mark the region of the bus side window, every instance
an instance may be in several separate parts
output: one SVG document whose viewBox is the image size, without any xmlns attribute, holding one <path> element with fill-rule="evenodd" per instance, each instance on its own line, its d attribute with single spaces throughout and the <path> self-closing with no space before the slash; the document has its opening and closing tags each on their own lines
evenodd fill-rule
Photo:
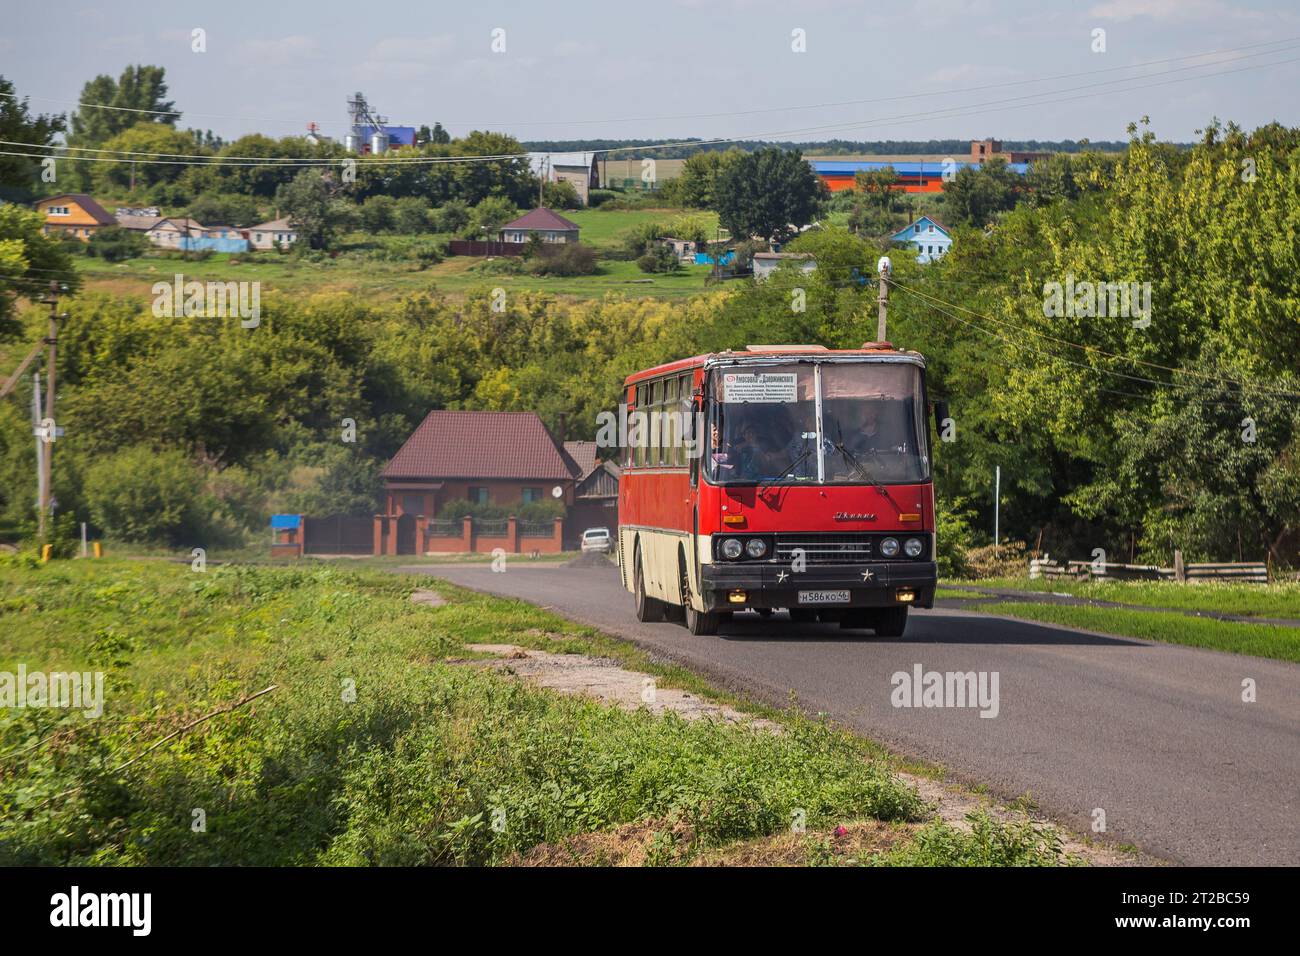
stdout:
<svg viewBox="0 0 1300 956">
<path fill-rule="evenodd" d="M 646 463 L 646 454 L 647 436 L 645 428 L 629 425 L 634 429 L 636 440 L 634 451 L 634 464 L 643 467 Z M 648 386 L 643 383 L 636 386 L 636 402 L 634 414 L 638 416 L 637 425 L 642 421 L 642 417 L 648 406 Z"/>
<path fill-rule="evenodd" d="M 625 401 L 628 419 L 622 438 L 623 446 L 620 450 L 619 460 L 624 468 L 632 465 L 634 450 L 626 429 L 630 428 L 632 411 L 635 407 L 636 386 L 628 386 Z"/>
<path fill-rule="evenodd" d="M 648 464 L 652 466 L 658 466 L 663 463 L 662 424 L 663 380 L 657 380 L 652 384 L 651 395 L 651 416 L 648 424 L 649 438 L 649 451 L 647 457 Z"/>
<path fill-rule="evenodd" d="M 691 384 L 691 376 L 688 372 L 679 379 L 679 384 L 677 408 L 679 413 L 679 432 L 675 463 L 679 466 L 690 466 L 689 444 L 693 438 L 693 426 Z"/>
<path fill-rule="evenodd" d="M 676 464 L 677 431 L 673 413 L 676 411 L 676 404 L 678 379 L 675 377 L 664 380 L 664 394 L 661 409 L 661 450 L 660 454 L 661 464 L 671 466 Z"/>
</svg>

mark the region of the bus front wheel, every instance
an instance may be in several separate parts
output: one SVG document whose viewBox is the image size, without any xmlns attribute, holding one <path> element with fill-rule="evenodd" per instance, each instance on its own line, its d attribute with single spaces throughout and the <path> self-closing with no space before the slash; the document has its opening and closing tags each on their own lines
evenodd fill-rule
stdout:
<svg viewBox="0 0 1300 956">
<path fill-rule="evenodd" d="M 691 602 L 691 591 L 688 571 L 683 560 L 681 564 L 681 587 L 683 620 L 686 627 L 693 636 L 712 635 L 717 633 L 721 617 L 720 612 L 702 612 L 695 609 Z"/>
<path fill-rule="evenodd" d="M 634 565 L 634 582 L 635 614 L 637 621 L 651 623 L 663 621 L 665 617 L 665 609 L 663 601 L 647 596 L 644 583 L 640 549 L 638 544 L 635 554 Z"/>
<path fill-rule="evenodd" d="M 906 628 L 909 609 L 907 605 L 900 605 L 875 612 L 874 620 L 872 626 L 877 637 L 903 637 Z"/>
</svg>

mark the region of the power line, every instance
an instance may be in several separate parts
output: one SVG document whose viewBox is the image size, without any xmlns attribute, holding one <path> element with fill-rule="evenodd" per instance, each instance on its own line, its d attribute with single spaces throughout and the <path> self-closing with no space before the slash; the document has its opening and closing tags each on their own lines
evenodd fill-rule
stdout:
<svg viewBox="0 0 1300 956">
<path fill-rule="evenodd" d="M 867 128 L 874 125 L 915 122 L 923 119 L 940 118 L 948 119 L 1013 109 L 1053 105 L 1088 98 L 1094 94 L 1045 99 L 1062 93 L 1132 82 L 1138 78 L 1131 77 L 971 105 L 985 108 L 972 110 L 964 106 L 864 120 L 706 140 L 691 140 L 645 146 L 613 147 L 586 151 L 594 155 L 730 144 L 752 140 L 814 132 Z M 231 161 L 226 157 L 191 157 L 187 160 L 131 159 L 128 151 L 105 150 L 126 158 L 70 156 L 53 153 L 20 153 L 0 151 L 0 155 L 110 162 L 137 162 L 155 165 L 258 167 L 282 165 L 286 167 L 334 166 L 343 161 L 394 166 L 407 165 L 427 165 L 445 162 L 493 162 L 527 158 L 527 153 L 463 157 L 411 157 L 354 159 L 350 157 L 323 158 L 243 157 L 254 162 Z M 1137 85 L 1106 91 L 1110 93 L 1124 93 L 1300 62 L 1300 56 L 1220 71 Z M 1215 64 L 1202 64 L 1166 71 L 1152 76 L 1202 69 Z M 1236 58 L 1229 62 L 1289 51 L 1296 48 L 1285 48 Z M 56 149 L 62 148 L 91 149 L 84 147 L 34 147 L 30 144 L 0 141 L 0 145 L 16 145 L 31 148 Z M 138 155 L 151 156 L 184 155 L 178 154 L 149 153 L 141 151 Z M 1008 105 L 1023 100 L 1038 101 Z"/>
<path fill-rule="evenodd" d="M 1008 87 L 1047 82 L 1083 76 L 1142 69 L 1146 67 L 1284 44 L 1300 39 L 1299 35 L 1276 40 L 1140 62 L 1128 65 L 941 90 L 820 103 L 708 113 L 662 114 L 638 117 L 561 120 L 529 120 L 476 124 L 486 126 L 589 125 L 612 123 L 643 122 L 709 118 L 818 110 L 869 103 L 892 102 L 938 96 L 948 96 Z M 0 95 L 12 99 L 29 99 L 77 107 L 158 116 L 182 116 L 299 125 L 300 121 L 283 118 L 253 117 L 228 114 L 172 110 L 154 110 L 68 100 L 29 94 L 5 93 Z M 450 124 L 475 126 L 464 121 L 446 120 Z"/>
<path fill-rule="evenodd" d="M 1169 382 L 1134 375 L 1074 361 L 1054 353 L 1015 341 L 963 318 L 933 303 L 944 302 L 916 292 L 891 280 L 891 284 L 907 294 L 926 300 L 929 307 L 951 319 L 1015 348 L 1023 349 L 1059 362 L 1093 372 L 1161 388 L 1190 389 L 1205 389 L 1205 384 Z M 1288 398 L 1300 398 L 1300 393 L 1276 391 L 1222 377 L 1219 381 L 1263 394 Z M 986 316 L 979 316 L 995 324 L 996 320 Z M 1186 373 L 1186 369 L 1172 369 L 1177 373 Z M 1149 397 L 1128 392 L 1133 397 Z"/>
<path fill-rule="evenodd" d="M 890 284 L 932 303 L 938 303 L 987 321 L 995 325 L 1008 327 L 1016 331 L 1031 334 L 1064 346 L 1103 356 L 1108 359 L 1121 361 L 1162 371 L 1229 383 L 1244 389 L 1249 387 L 1262 393 L 1291 398 L 1300 397 L 1299 393 L 1272 389 L 1262 386 L 1195 370 L 1170 366 L 1107 350 L 1084 343 L 1078 343 L 1031 328 L 991 317 L 938 298 L 917 289 L 913 289 L 891 280 Z"/>
</svg>

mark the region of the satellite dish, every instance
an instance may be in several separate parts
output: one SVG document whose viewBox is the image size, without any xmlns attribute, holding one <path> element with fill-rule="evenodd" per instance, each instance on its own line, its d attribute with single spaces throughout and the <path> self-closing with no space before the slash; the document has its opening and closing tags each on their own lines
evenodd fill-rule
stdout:
<svg viewBox="0 0 1300 956">
<path fill-rule="evenodd" d="M 562 497 L 564 492 L 562 486 L 557 485 L 552 488 L 551 494 L 554 498 L 558 499 Z"/>
</svg>

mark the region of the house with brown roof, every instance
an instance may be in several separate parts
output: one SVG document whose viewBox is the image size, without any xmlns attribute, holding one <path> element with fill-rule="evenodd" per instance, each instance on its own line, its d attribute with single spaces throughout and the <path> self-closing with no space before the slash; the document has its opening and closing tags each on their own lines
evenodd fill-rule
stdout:
<svg viewBox="0 0 1300 956">
<path fill-rule="evenodd" d="M 45 216 L 44 234 L 71 236 L 88 242 L 90 237 L 101 228 L 117 224 L 115 218 L 90 196 L 83 194 L 62 194 L 37 201 L 33 207 Z"/>
<path fill-rule="evenodd" d="M 579 226 L 548 208 L 540 207 L 501 227 L 499 238 L 503 242 L 527 243 L 531 235 L 535 232 L 545 243 L 575 243 L 579 241 Z"/>
<path fill-rule="evenodd" d="M 575 503 L 575 488 L 582 475 L 582 468 L 533 412 L 438 410 L 430 412 L 380 473 L 384 486 L 383 512 L 374 518 L 374 554 L 420 554 L 437 551 L 554 551 L 562 549 L 564 519 L 526 522 L 513 515 L 502 519 L 452 518 L 441 517 L 452 501 L 513 509 L 536 502 L 555 501 L 569 507 Z"/>
</svg>

